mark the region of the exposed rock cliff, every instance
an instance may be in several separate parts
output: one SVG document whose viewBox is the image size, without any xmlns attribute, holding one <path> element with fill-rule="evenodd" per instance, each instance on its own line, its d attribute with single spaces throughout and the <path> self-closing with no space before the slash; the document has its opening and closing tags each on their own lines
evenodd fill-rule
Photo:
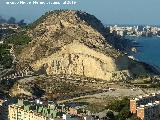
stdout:
<svg viewBox="0 0 160 120">
<path fill-rule="evenodd" d="M 137 62 L 130 59 L 112 47 L 107 41 L 106 37 L 105 29 L 101 22 L 95 17 L 84 12 L 78 11 L 56 11 L 48 13 L 37 21 L 37 24 L 32 26 L 32 29 L 28 29 L 28 34 L 31 36 L 32 40 L 22 51 L 17 58 L 18 58 L 19 63 L 22 68 L 26 66 L 31 66 L 33 70 L 50 75 L 59 74 L 78 75 L 106 80 L 125 80 L 134 77 L 138 75 L 145 75 L 152 71 L 147 70 L 143 64 Z"/>
</svg>

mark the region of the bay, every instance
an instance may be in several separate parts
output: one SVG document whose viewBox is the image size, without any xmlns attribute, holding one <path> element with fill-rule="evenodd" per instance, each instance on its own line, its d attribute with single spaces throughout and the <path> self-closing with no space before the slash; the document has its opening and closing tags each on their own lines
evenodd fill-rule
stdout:
<svg viewBox="0 0 160 120">
<path fill-rule="evenodd" d="M 148 63 L 152 65 L 159 66 L 160 68 L 160 37 L 129 37 L 129 39 L 131 39 L 137 42 L 141 47 L 137 47 L 137 53 L 131 55 L 135 56 L 134 57 L 134 58 L 140 60 L 138 61 L 142 61 Z"/>
</svg>

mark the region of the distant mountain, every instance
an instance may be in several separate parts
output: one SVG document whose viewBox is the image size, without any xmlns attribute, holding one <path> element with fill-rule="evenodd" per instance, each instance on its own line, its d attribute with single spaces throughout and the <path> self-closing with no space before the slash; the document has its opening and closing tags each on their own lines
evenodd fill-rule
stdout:
<svg viewBox="0 0 160 120">
<path fill-rule="evenodd" d="M 18 24 L 19 26 L 23 26 L 27 24 L 24 19 L 23 19 L 19 21 L 15 20 L 17 19 L 13 17 L 10 17 L 8 20 L 4 18 L 1 16 L 0 17 L 0 24 L 6 23 L 9 24 Z"/>
</svg>

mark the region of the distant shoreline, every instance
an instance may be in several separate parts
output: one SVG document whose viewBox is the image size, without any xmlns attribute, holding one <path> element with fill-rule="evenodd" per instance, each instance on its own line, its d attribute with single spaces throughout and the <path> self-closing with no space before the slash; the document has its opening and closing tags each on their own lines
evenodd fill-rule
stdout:
<svg viewBox="0 0 160 120">
<path fill-rule="evenodd" d="M 131 56 L 133 56 L 137 59 L 143 62 L 147 63 L 151 65 L 160 67 L 160 62 L 159 62 L 160 60 L 159 55 L 160 41 L 160 37 L 128 37 L 126 38 L 134 41 L 135 41 L 136 44 L 138 44 L 138 47 L 136 47 L 137 51 L 136 53 L 131 53 Z"/>
<path fill-rule="evenodd" d="M 160 38 L 160 36 L 150 36 L 152 37 L 146 36 L 131 36 L 128 35 L 124 36 L 126 39 L 131 38 Z"/>
</svg>

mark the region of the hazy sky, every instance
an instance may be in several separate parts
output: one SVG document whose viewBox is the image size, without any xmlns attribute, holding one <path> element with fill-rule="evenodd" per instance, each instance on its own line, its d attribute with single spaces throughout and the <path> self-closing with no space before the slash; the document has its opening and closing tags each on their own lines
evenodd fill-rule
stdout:
<svg viewBox="0 0 160 120">
<path fill-rule="evenodd" d="M 160 25 L 160 0 L 74 0 L 78 2 L 78 4 L 76 5 L 71 5 L 67 6 L 59 5 L 12 5 L 7 5 L 6 6 L 5 1 L 23 1 L 21 0 L 0 0 L 0 15 L 5 16 L 3 17 L 8 17 L 12 16 L 17 18 L 18 19 L 27 19 L 28 21 L 32 21 L 36 19 L 44 13 L 50 10 L 61 9 L 65 8 L 66 9 L 76 9 L 85 11 L 90 13 L 94 15 L 99 19 L 105 24 L 149 24 L 156 25 L 154 24 Z M 47 1 L 45 2 L 51 1 L 49 2 L 58 1 L 65 1 L 63 0 L 36 0 L 39 1 Z M 32 1 L 36 1 L 34 0 L 22 0 L 27 2 Z"/>
</svg>

